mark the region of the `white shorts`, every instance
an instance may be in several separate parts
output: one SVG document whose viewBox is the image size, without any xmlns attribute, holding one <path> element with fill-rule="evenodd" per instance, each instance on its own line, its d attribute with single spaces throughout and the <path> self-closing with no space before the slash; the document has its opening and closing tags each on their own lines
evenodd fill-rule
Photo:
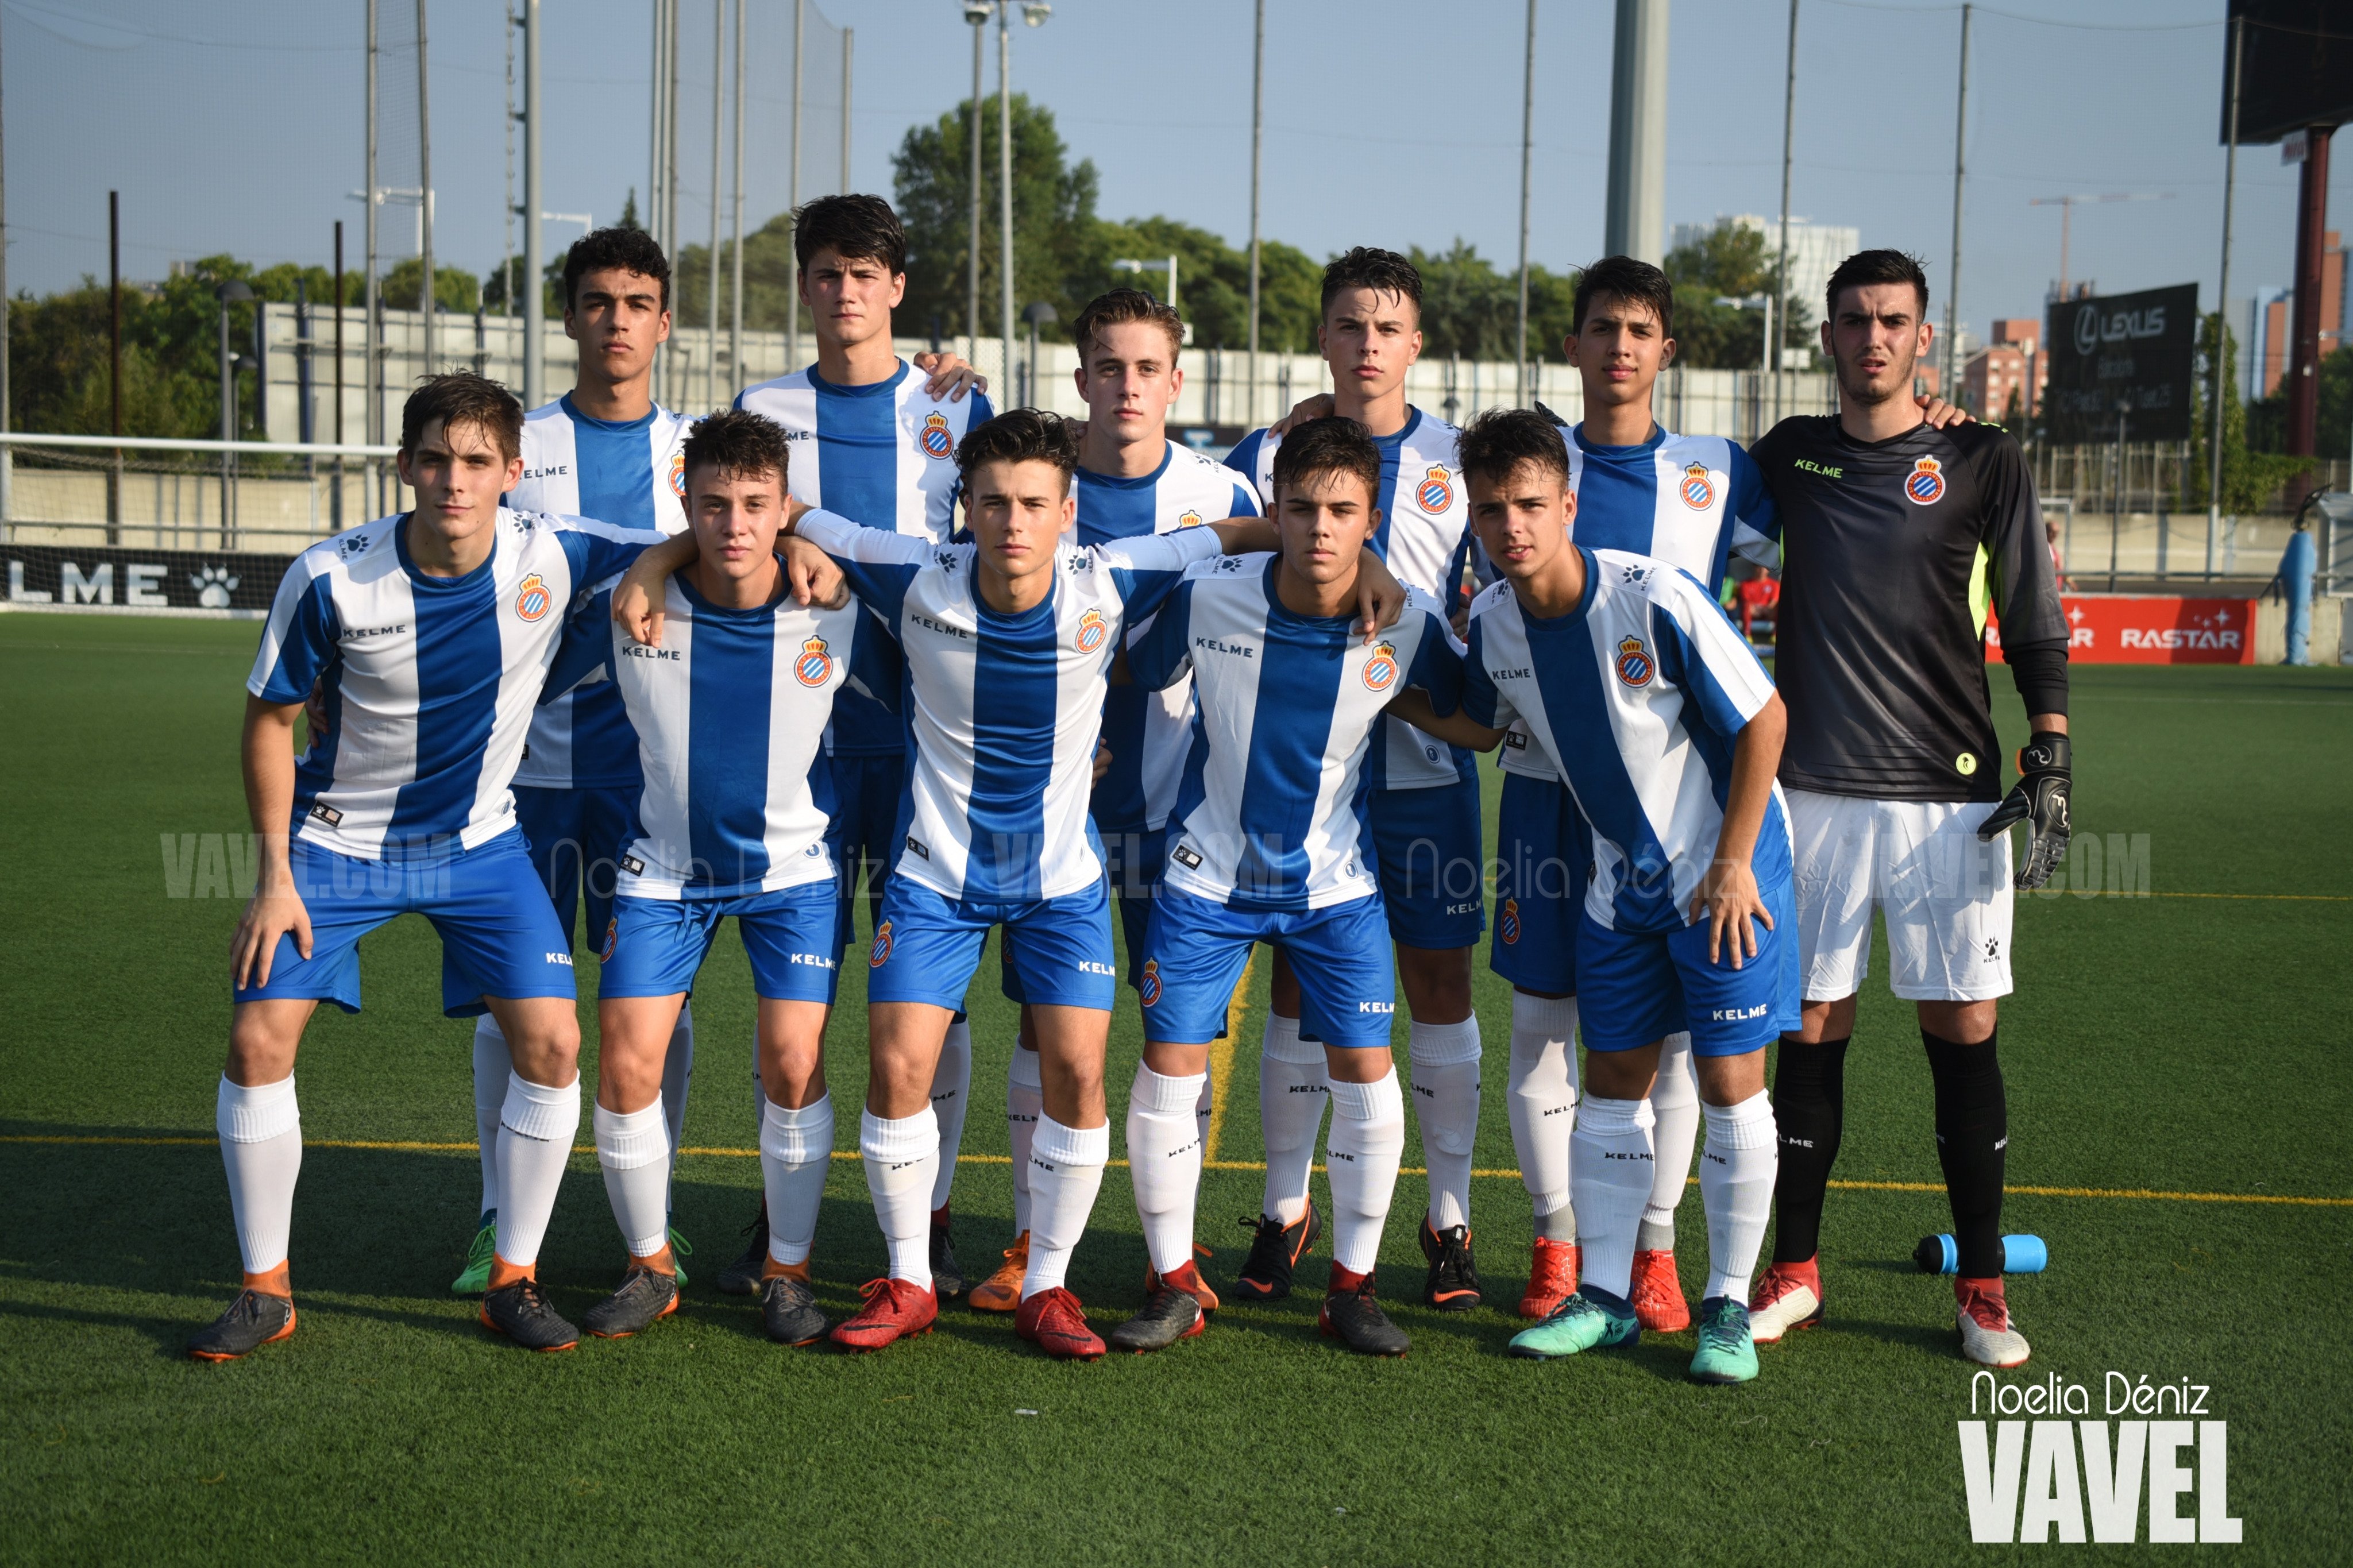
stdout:
<svg viewBox="0 0 2353 1568">
<path fill-rule="evenodd" d="M 2010 835 L 1981 844 L 1975 835 L 1994 804 L 1879 800 L 1787 790 L 1792 834 L 1802 994 L 1807 1002 L 1834 1001 L 1855 994 L 1867 975 L 1873 908 L 1883 911 L 1891 953 L 1891 990 L 1906 1000 L 1965 1002 L 1998 998 L 2012 990 L 2010 955 L 2013 910 Z"/>
</svg>

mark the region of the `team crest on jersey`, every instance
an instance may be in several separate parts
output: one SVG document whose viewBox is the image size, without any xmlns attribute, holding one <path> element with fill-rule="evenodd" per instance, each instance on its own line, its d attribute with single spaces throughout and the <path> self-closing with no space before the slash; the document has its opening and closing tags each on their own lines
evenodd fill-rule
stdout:
<svg viewBox="0 0 2353 1568">
<path fill-rule="evenodd" d="M 1451 477 L 1442 466 L 1431 466 L 1417 489 L 1417 500 L 1422 510 L 1430 513 L 1444 512 L 1451 505 L 1453 496 Z"/>
<path fill-rule="evenodd" d="M 936 459 L 946 459 L 953 455 L 955 445 L 947 422 L 942 414 L 934 412 L 926 416 L 919 438 L 924 453 Z"/>
<path fill-rule="evenodd" d="M 891 954 L 892 944 L 892 929 L 891 921 L 883 921 L 877 926 L 869 956 L 870 968 L 880 968 L 886 963 Z"/>
<path fill-rule="evenodd" d="M 1904 489 L 1906 498 L 1916 504 L 1925 506 L 1933 504 L 1942 498 L 1946 489 L 1946 481 L 1941 472 L 1941 464 L 1934 457 L 1922 457 L 1916 460 L 1913 471 L 1905 479 Z"/>
<path fill-rule="evenodd" d="M 675 496 L 682 501 L 686 496 L 685 460 L 682 449 L 672 454 L 669 467 L 669 484 Z"/>
<path fill-rule="evenodd" d="M 805 687 L 815 688 L 822 687 L 830 679 L 834 667 L 827 641 L 821 637 L 811 636 L 802 645 L 794 665 L 796 679 Z"/>
<path fill-rule="evenodd" d="M 1521 931 L 1519 913 L 1515 899 L 1507 898 L 1504 902 L 1498 921 L 1498 934 L 1505 944 L 1516 944 Z"/>
<path fill-rule="evenodd" d="M 614 957 L 617 942 L 617 918 L 608 920 L 608 927 L 604 938 L 599 955 L 601 963 L 610 963 Z"/>
<path fill-rule="evenodd" d="M 1375 645 L 1372 657 L 1363 669 L 1362 679 L 1366 689 L 1377 693 L 1384 691 L 1397 679 L 1398 668 L 1393 645 L 1386 640 Z"/>
<path fill-rule="evenodd" d="M 1198 510 L 1188 510 L 1180 514 L 1178 521 L 1178 528 L 1188 528 L 1200 526 L 1205 520 Z"/>
<path fill-rule="evenodd" d="M 1145 1006 L 1155 1005 L 1162 994 L 1162 984 L 1156 959 L 1148 959 L 1145 963 L 1138 980 L 1138 994 L 1141 1004 Z"/>
<path fill-rule="evenodd" d="M 1686 467 L 1683 478 L 1679 487 L 1679 493 L 1685 505 L 1694 510 L 1705 510 L 1715 500 L 1713 483 L 1704 464 L 1693 463 Z"/>
<path fill-rule="evenodd" d="M 1108 626 L 1099 610 L 1089 609 L 1083 616 L 1076 630 L 1074 640 L 1076 650 L 1082 654 L 1092 654 L 1101 647 L 1108 635 Z"/>
<path fill-rule="evenodd" d="M 1645 686 L 1651 680 L 1654 671 L 1653 659 L 1641 638 L 1630 636 L 1620 641 L 1616 667 L 1618 676 L 1624 684 L 1635 688 Z"/>
<path fill-rule="evenodd" d="M 527 623 L 535 623 L 547 614 L 552 605 L 552 595 L 542 576 L 536 573 L 526 576 L 520 584 L 515 603 L 515 609 L 519 618 Z"/>
</svg>

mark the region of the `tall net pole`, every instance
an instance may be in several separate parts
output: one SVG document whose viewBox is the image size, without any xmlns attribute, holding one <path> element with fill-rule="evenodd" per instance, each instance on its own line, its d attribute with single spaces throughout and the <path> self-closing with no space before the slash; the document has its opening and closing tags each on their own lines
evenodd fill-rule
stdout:
<svg viewBox="0 0 2353 1568">
<path fill-rule="evenodd" d="M 542 229 L 543 176 L 542 147 L 541 0 L 522 0 L 523 42 L 523 236 L 522 277 L 515 287 L 523 294 L 523 374 L 526 405 L 535 407 L 546 400 L 544 354 L 543 240 Z"/>
<path fill-rule="evenodd" d="M 365 0 L 365 89 L 364 282 L 365 387 L 364 416 L 369 444 L 380 444 L 383 427 L 383 403 L 381 384 L 382 314 L 379 283 L 379 206 L 378 172 L 380 84 L 377 0 Z M 379 476 L 379 493 L 370 504 L 378 512 L 384 510 Z"/>
<path fill-rule="evenodd" d="M 1009 46 L 1009 7 L 1001 0 L 997 7 L 999 81 L 998 108 L 1000 144 L 1000 368 L 1009 380 L 1015 317 L 1013 163 L 1011 139 Z"/>
<path fill-rule="evenodd" d="M 1966 3 L 1962 5 L 1959 74 L 1957 111 L 1951 268 L 1948 280 L 1946 321 L 1945 384 L 1939 391 L 1947 400 L 1957 401 L 1959 394 L 1958 296 L 1961 268 L 1967 112 L 1970 57 L 1970 38 L 1973 5 Z"/>
<path fill-rule="evenodd" d="M 743 226 L 744 207 L 744 168 L 745 125 L 744 90 L 745 87 L 745 0 L 734 0 L 734 38 L 732 218 L 730 376 L 739 386 L 749 383 L 743 365 L 744 289 Z"/>
<path fill-rule="evenodd" d="M 968 279 L 966 325 L 968 360 L 977 364 L 977 336 L 979 314 L 982 178 L 982 121 L 985 16 L 971 22 L 973 39 L 972 89 L 970 97 L 969 162 L 969 185 Z"/>
<path fill-rule="evenodd" d="M 2224 442 L 2224 368 L 2229 342 L 2229 292 L 2244 17 L 2232 18 L 2230 92 L 2226 134 L 2226 174 L 2222 216 L 2221 253 L 2217 307 L 2218 333 L 2212 368 L 2213 385 L 2210 453 L 2210 497 L 2205 574 L 2210 580 L 2213 575 L 2220 524 Z"/>
<path fill-rule="evenodd" d="M 713 0 L 713 53 L 711 97 L 711 177 L 709 188 L 708 274 L 703 408 L 707 412 L 718 406 L 717 355 L 719 310 L 723 105 L 724 101 L 724 0 Z"/>
<path fill-rule="evenodd" d="M 790 270 L 787 295 L 787 368 L 799 365 L 798 322 L 797 212 L 799 205 L 801 111 L 805 26 L 805 0 L 795 0 L 792 102 L 788 207 L 795 214 L 792 231 L 796 259 Z"/>
<path fill-rule="evenodd" d="M 1785 103 L 1779 216 L 1778 257 L 1774 289 L 1785 300 L 1788 295 L 1793 126 L 1799 0 L 1790 0 L 1788 34 L 1785 83 Z M 1783 410 L 1783 368 L 1778 342 L 1772 344 L 1773 414 L 1778 424 Z"/>
<path fill-rule="evenodd" d="M 1256 0 L 1254 26 L 1253 106 L 1252 114 L 1250 237 L 1249 352 L 1249 392 L 1244 422 L 1254 426 L 1257 418 L 1260 363 L 1261 282 L 1261 192 L 1264 64 L 1264 0 Z"/>
<path fill-rule="evenodd" d="M 428 374 L 436 373 L 437 279 L 434 259 L 434 211 L 430 151 L 428 70 L 427 39 L 427 0 L 416 0 L 418 123 L 419 127 L 420 277 L 421 343 L 425 373 Z"/>
<path fill-rule="evenodd" d="M 1536 20 L 1536 0 L 1527 0 L 1524 74 L 1524 103 L 1520 180 L 1515 403 L 1525 407 L 1530 401 L 1528 338 L 1530 187 L 1532 166 L 1534 62 Z"/>
<path fill-rule="evenodd" d="M 844 195 L 852 191 L 851 152 L 851 79 L 854 47 L 854 29 L 846 27 L 842 30 L 841 132 L 841 172 L 839 190 Z"/>
</svg>

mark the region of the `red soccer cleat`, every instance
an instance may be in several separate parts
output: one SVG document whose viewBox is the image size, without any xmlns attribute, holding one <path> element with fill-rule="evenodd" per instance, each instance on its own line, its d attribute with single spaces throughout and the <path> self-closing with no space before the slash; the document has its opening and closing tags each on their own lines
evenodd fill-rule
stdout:
<svg viewBox="0 0 2353 1568">
<path fill-rule="evenodd" d="M 936 1293 L 930 1288 L 895 1278 L 869 1280 L 860 1290 L 865 1304 L 856 1315 L 831 1330 L 829 1338 L 852 1352 L 875 1352 L 902 1338 L 910 1338 L 932 1331 L 939 1310 Z"/>
<path fill-rule="evenodd" d="M 1799 1262 L 1773 1262 L 1753 1288 L 1749 1309 L 1752 1342 L 1759 1344 L 1776 1343 L 1790 1331 L 1815 1327 L 1824 1320 L 1825 1301 L 1817 1257 Z"/>
<path fill-rule="evenodd" d="M 1581 1261 L 1580 1248 L 1576 1242 L 1559 1242 L 1540 1237 L 1535 1239 L 1529 1283 L 1517 1309 L 1523 1319 L 1540 1320 L 1551 1315 L 1577 1290 Z"/>
<path fill-rule="evenodd" d="M 1633 1258 L 1630 1299 L 1641 1328 L 1651 1332 L 1679 1332 L 1690 1327 L 1692 1319 L 1682 1288 L 1672 1250 L 1637 1250 Z"/>
<path fill-rule="evenodd" d="M 1091 1361 L 1103 1357 L 1107 1350 L 1104 1342 L 1088 1327 L 1080 1300 L 1065 1288 L 1056 1287 L 1024 1298 L 1014 1318 L 1017 1334 L 1036 1343 L 1054 1358 Z"/>
</svg>

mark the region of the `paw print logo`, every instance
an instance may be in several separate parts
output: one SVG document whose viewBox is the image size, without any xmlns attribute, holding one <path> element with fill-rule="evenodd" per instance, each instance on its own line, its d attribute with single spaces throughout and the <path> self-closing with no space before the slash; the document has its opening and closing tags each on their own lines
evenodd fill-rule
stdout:
<svg viewBox="0 0 2353 1568">
<path fill-rule="evenodd" d="M 200 606 L 206 608 L 219 609 L 230 607 L 232 593 L 239 586 L 240 579 L 223 566 L 209 566 L 189 577 L 190 585 L 197 591 Z"/>
</svg>

